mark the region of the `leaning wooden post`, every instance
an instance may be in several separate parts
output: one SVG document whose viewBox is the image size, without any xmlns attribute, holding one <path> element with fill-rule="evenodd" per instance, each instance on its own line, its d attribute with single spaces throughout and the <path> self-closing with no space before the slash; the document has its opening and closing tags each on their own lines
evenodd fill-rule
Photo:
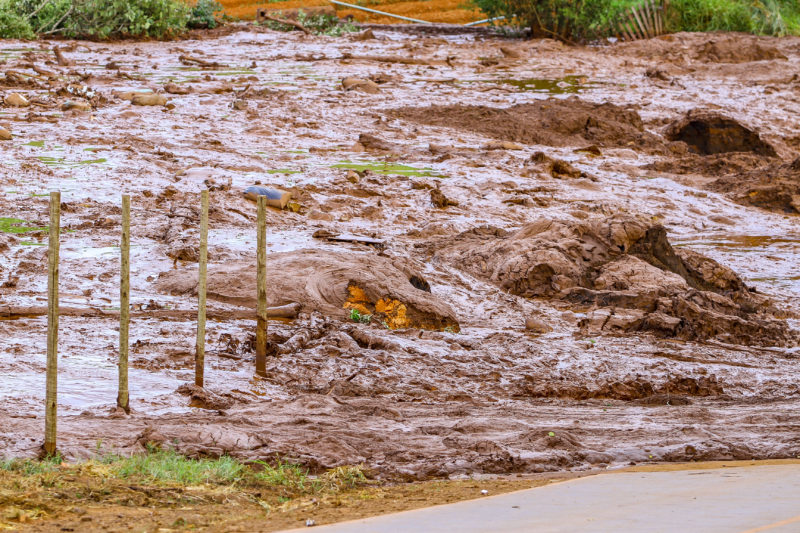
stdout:
<svg viewBox="0 0 800 533">
<path fill-rule="evenodd" d="M 205 342 L 206 310 L 207 254 L 208 216 L 209 202 L 209 194 L 207 189 L 201 192 L 201 216 L 199 262 L 198 293 L 198 314 L 195 363 L 195 385 L 199 387 L 204 387 L 204 364 Z"/>
<path fill-rule="evenodd" d="M 267 315 L 266 268 L 266 205 L 267 197 L 258 195 L 257 214 L 257 318 L 256 341 L 256 375 L 266 376 L 266 359 L 268 326 Z"/>
<path fill-rule="evenodd" d="M 57 416 L 57 349 L 59 300 L 58 293 L 59 261 L 60 207 L 60 192 L 50 192 L 49 217 L 48 287 L 48 324 L 47 347 L 46 392 L 45 432 L 44 451 L 46 455 L 51 456 L 56 454 Z"/>
<path fill-rule="evenodd" d="M 120 323 L 119 346 L 119 388 L 117 402 L 117 406 L 130 414 L 129 400 L 128 377 L 129 339 L 130 288 L 130 264 L 129 260 L 130 242 L 130 195 L 122 195 L 122 224 L 121 247 L 120 294 Z"/>
</svg>

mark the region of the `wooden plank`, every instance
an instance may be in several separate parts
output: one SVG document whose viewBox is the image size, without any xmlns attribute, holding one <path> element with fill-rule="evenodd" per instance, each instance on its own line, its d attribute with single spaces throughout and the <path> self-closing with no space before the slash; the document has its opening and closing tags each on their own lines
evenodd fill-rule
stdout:
<svg viewBox="0 0 800 533">
<path fill-rule="evenodd" d="M 267 199 L 263 196 L 259 196 L 257 207 L 257 314 L 256 337 L 256 375 L 266 376 L 266 357 L 268 337 L 267 302 L 266 277 L 266 213 Z"/>
<path fill-rule="evenodd" d="M 642 6 L 640 6 L 640 11 L 645 23 L 649 33 L 650 38 L 655 36 L 655 27 L 652 22 L 652 15 L 649 8 L 649 0 L 645 0 Z"/>
<path fill-rule="evenodd" d="M 49 219 L 48 282 L 48 321 L 47 344 L 46 389 L 44 454 L 48 456 L 56 455 L 57 423 L 57 353 L 59 305 L 58 283 L 59 277 L 60 198 L 60 192 L 50 192 Z"/>
<path fill-rule="evenodd" d="M 195 359 L 195 385 L 199 387 L 204 387 L 205 328 L 206 322 L 207 255 L 208 213 L 209 196 L 208 189 L 201 191 L 201 218 L 200 237 L 199 260 L 198 283 L 198 309 L 196 346 Z"/>
<path fill-rule="evenodd" d="M 649 38 L 646 27 L 643 23 L 641 19 L 637 8 L 633 7 L 632 10 L 634 17 L 643 36 L 643 38 Z"/>
<path fill-rule="evenodd" d="M 120 324 L 119 337 L 118 388 L 117 407 L 130 414 L 129 399 L 128 372 L 129 344 L 130 300 L 130 263 L 129 259 L 130 247 L 130 195 L 122 195 L 122 202 L 121 264 L 120 271 Z"/>
</svg>

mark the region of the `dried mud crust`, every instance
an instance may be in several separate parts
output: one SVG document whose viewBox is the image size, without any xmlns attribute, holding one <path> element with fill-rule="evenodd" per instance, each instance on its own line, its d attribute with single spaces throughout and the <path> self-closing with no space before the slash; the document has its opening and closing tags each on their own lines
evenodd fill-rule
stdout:
<svg viewBox="0 0 800 533">
<path fill-rule="evenodd" d="M 747 172 L 723 176 L 707 185 L 708 189 L 717 192 L 725 193 L 738 203 L 745 205 L 750 205 L 781 213 L 800 214 L 800 157 L 789 163 L 776 162 L 764 167 Z"/>
<path fill-rule="evenodd" d="M 552 146 L 582 146 L 594 144 L 604 147 L 632 147 L 647 152 L 662 151 L 663 142 L 660 138 L 646 131 L 638 112 L 610 103 L 597 104 L 584 101 L 576 97 L 565 99 L 548 99 L 504 108 L 460 105 L 399 108 L 388 112 L 393 117 L 427 125 L 446 127 L 473 132 L 497 139 L 522 143 Z"/>
<path fill-rule="evenodd" d="M 590 332 L 624 332 L 647 331 L 661 336 L 695 340 L 718 339 L 733 343 L 782 346 L 797 343 L 797 337 L 777 315 L 777 311 L 767 298 L 750 290 L 733 271 L 689 249 L 674 249 L 668 241 L 665 228 L 640 218 L 619 215 L 611 218 L 575 222 L 541 219 L 510 233 L 491 229 L 472 230 L 456 236 L 453 243 L 436 253 L 437 258 L 497 285 L 511 294 L 560 300 L 592 308 L 580 326 Z"/>
<path fill-rule="evenodd" d="M 459 331 L 459 324 L 454 312 L 449 305 L 431 293 L 430 285 L 410 260 L 367 253 L 355 253 L 315 250 L 301 250 L 292 252 L 269 254 L 266 267 L 268 272 L 267 295 L 269 305 L 274 306 L 300 302 L 304 312 L 320 312 L 329 316 L 344 318 L 354 309 L 391 329 L 414 327 L 423 329 Z M 254 262 L 239 261 L 209 268 L 207 285 L 208 298 L 226 303 L 256 308 L 256 270 Z M 194 294 L 197 286 L 197 273 L 193 271 L 172 271 L 162 275 L 158 282 L 160 290 L 173 294 Z"/>
</svg>

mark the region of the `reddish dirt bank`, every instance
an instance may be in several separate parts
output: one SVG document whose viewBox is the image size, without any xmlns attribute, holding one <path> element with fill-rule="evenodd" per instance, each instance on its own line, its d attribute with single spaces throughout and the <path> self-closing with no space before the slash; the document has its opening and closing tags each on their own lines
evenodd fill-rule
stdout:
<svg viewBox="0 0 800 533">
<path fill-rule="evenodd" d="M 797 168 L 800 40 L 685 34 L 626 44 L 573 49 L 548 40 L 526 42 L 464 35 L 420 36 L 375 30 L 375 36 L 316 37 L 247 28 L 210 38 L 169 43 L 0 43 L 0 124 L 13 138 L 0 141 L 0 444 L 3 456 L 36 455 L 43 431 L 45 319 L 30 310 L 45 304 L 47 190 L 63 191 L 62 306 L 73 309 L 61 324 L 59 447 L 69 456 L 87 457 L 102 443 L 127 454 L 152 441 L 192 454 L 231 454 L 250 459 L 286 458 L 317 468 L 363 462 L 383 477 L 400 479 L 604 467 L 634 462 L 797 457 L 798 415 L 798 281 Z M 254 378 L 254 320 L 247 319 L 255 297 L 255 207 L 241 192 L 256 183 L 292 192 L 288 209 L 269 212 L 269 305 L 298 304 L 299 317 L 270 323 L 271 354 L 266 379 Z M 131 370 L 132 416 L 114 413 L 118 291 L 119 194 L 133 194 Z M 195 304 L 200 189 L 211 190 L 207 391 L 191 387 L 195 328 L 190 313 Z M 350 319 L 354 310 L 371 317 L 369 324 Z"/>
</svg>

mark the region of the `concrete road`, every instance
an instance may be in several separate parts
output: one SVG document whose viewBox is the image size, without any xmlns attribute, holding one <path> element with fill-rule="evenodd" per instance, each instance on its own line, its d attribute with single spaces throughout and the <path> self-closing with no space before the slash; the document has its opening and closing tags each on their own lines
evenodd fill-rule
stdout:
<svg viewBox="0 0 800 533">
<path fill-rule="evenodd" d="M 543 532 L 686 533 L 751 533 L 762 532 L 779 533 L 800 532 L 800 465 L 763 466 L 660 472 L 633 472 L 596 475 L 532 489 L 468 501 L 313 528 L 314 533 L 384 533 L 407 532 L 434 533 Z"/>
</svg>

